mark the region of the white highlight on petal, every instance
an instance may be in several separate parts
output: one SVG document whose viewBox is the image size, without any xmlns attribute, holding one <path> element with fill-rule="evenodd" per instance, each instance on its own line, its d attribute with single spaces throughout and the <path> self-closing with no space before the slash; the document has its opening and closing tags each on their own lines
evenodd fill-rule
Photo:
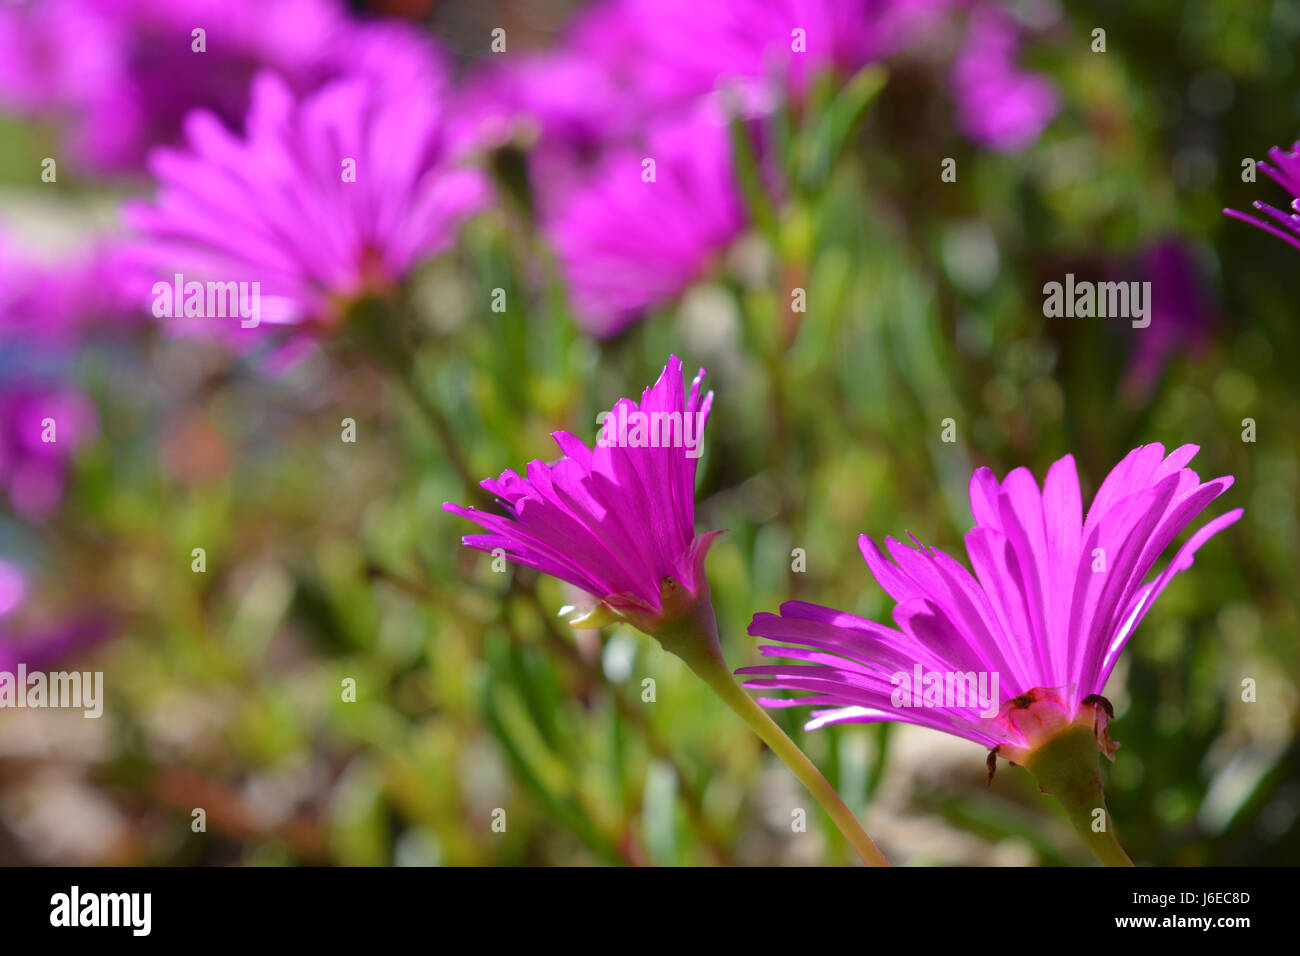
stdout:
<svg viewBox="0 0 1300 956">
<path fill-rule="evenodd" d="M 874 717 L 888 719 L 894 717 L 890 713 L 877 709 L 854 705 L 835 709 L 810 719 L 804 726 L 805 731 L 811 731 L 839 721 L 864 717 Z"/>
</svg>

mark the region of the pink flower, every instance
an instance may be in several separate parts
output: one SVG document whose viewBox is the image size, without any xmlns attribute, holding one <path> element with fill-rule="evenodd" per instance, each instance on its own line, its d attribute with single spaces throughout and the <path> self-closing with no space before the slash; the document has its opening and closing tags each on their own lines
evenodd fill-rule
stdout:
<svg viewBox="0 0 1300 956">
<path fill-rule="evenodd" d="M 72 389 L 27 383 L 0 385 L 0 486 L 16 514 L 28 521 L 43 521 L 56 510 L 62 498 L 72 456 L 78 448 L 97 434 L 98 420 L 93 407 L 87 399 Z"/>
<path fill-rule="evenodd" d="M 74 618 L 60 620 L 53 625 L 23 626 L 15 625 L 10 614 L 17 611 L 25 602 L 27 594 L 27 577 L 21 566 L 0 558 L 0 671 L 13 673 L 19 662 L 35 669 L 55 662 L 108 636 L 111 629 L 110 615 L 101 611 L 85 612 Z"/>
<path fill-rule="evenodd" d="M 158 150 L 150 164 L 162 187 L 153 204 L 131 203 L 124 214 L 141 239 L 136 250 L 142 261 L 136 292 L 147 305 L 153 282 L 171 283 L 176 272 L 189 281 L 260 282 L 261 321 L 290 324 L 333 321 L 350 300 L 399 284 L 424 261 L 451 246 L 460 223 L 486 201 L 486 184 L 478 172 L 454 167 L 448 160 L 441 103 L 422 89 L 386 86 L 364 78 L 341 79 L 300 100 L 278 76 L 264 73 L 255 79 L 245 136 L 235 135 L 209 112 L 194 112 L 185 123 L 191 151 Z"/>
<path fill-rule="evenodd" d="M 138 323 L 146 313 L 120 290 L 120 276 L 129 264 L 121 249 L 108 241 L 69 256 L 65 261 L 45 263 L 19 253 L 17 238 L 7 236 L 0 239 L 0 344 L 58 348 L 83 341 L 86 336 L 108 331 L 119 331 Z"/>
<path fill-rule="evenodd" d="M 982 4 L 974 10 L 960 51 L 953 66 L 952 83 L 958 105 L 957 122 L 961 129 L 976 142 L 1000 151 L 1019 151 L 1032 144 L 1059 110 L 1060 99 L 1053 85 L 1046 78 L 1023 70 L 1014 62 L 1020 43 L 1019 31 L 1011 16 L 1002 8 Z"/>
<path fill-rule="evenodd" d="M 586 12 L 573 31 L 572 46 L 605 64 L 610 74 L 632 93 L 628 105 L 642 110 L 686 106 L 725 87 L 736 89 L 751 109 L 770 109 L 788 92 L 801 97 L 816 74 L 829 69 L 844 78 L 898 51 L 954 6 L 954 0 L 714 0 L 705 4 L 691 0 L 615 0 Z"/>
<path fill-rule="evenodd" d="M 1224 214 L 1251 224 L 1283 240 L 1295 248 L 1300 249 L 1300 198 L 1293 198 L 1291 204 L 1292 212 L 1288 213 L 1260 201 L 1252 203 L 1255 209 L 1283 227 L 1280 229 L 1266 221 L 1258 219 L 1236 210 L 1224 209 Z M 1288 152 L 1274 146 L 1268 153 L 1271 162 L 1260 160 L 1257 167 L 1276 182 L 1292 197 L 1300 197 L 1300 142 L 1296 142 Z"/>
<path fill-rule="evenodd" d="M 1217 517 L 1192 534 L 1161 573 L 1146 581 L 1157 559 L 1206 506 L 1232 485 L 1231 475 L 1203 482 L 1186 465 L 1198 449 L 1187 444 L 1166 455 L 1162 444 L 1135 448 L 1109 473 L 1084 519 L 1074 460 L 1068 455 L 1052 465 L 1041 491 L 1028 469 L 1015 469 L 1001 484 L 987 467 L 975 471 L 969 490 L 976 525 L 965 539 L 974 575 L 942 551 L 886 539 L 889 561 L 869 536 L 860 536 L 860 549 L 874 577 L 896 602 L 893 627 L 812 604 L 788 602 L 779 615 L 758 614 L 748 633 L 794 646 L 762 646 L 762 654 L 799 662 L 746 667 L 737 672 L 755 676 L 745 686 L 797 690 L 806 696 L 759 701 L 769 707 L 821 705 L 806 726 L 811 729 L 835 723 L 895 720 L 927 726 L 980 743 L 1017 762 L 1027 750 L 1096 704 L 1127 641 L 1174 575 L 1191 567 L 1194 554 L 1212 536 L 1241 517 L 1241 508 Z M 911 697 L 923 688 L 900 689 L 919 670 L 926 675 L 989 675 L 985 688 L 998 687 L 992 716 L 985 701 Z M 1111 748 L 1101 719 L 1098 744 Z"/>
<path fill-rule="evenodd" d="M 61 120 L 67 131 L 67 154 L 74 162 L 101 173 L 133 172 L 152 146 L 177 142 L 184 116 L 193 108 L 205 108 L 232 126 L 241 123 L 249 102 L 249 81 L 261 69 L 275 70 L 300 94 L 347 73 L 371 76 L 399 86 L 421 83 L 437 91 L 445 80 L 442 63 L 415 29 L 396 23 L 357 24 L 337 0 L 41 0 L 7 5 L 0 11 L 0 99 L 21 111 Z"/>
<path fill-rule="evenodd" d="M 453 106 L 452 139 L 459 145 L 482 148 L 500 146 L 516 132 L 523 132 L 543 146 L 564 145 L 576 150 L 595 147 L 619 132 L 626 132 L 629 120 L 603 67 L 564 48 L 545 52 L 511 57 L 501 62 L 490 61 L 457 90 Z"/>
<path fill-rule="evenodd" d="M 1165 236 L 1143 247 L 1132 264 L 1125 263 L 1125 272 L 1131 274 L 1134 268 L 1143 280 L 1151 282 L 1150 326 L 1134 334 L 1135 343 L 1121 386 L 1126 393 L 1138 399 L 1148 394 L 1158 380 L 1167 362 L 1175 355 L 1192 353 L 1205 347 L 1216 319 L 1218 307 L 1207 279 L 1207 272 L 1192 245 L 1176 236 Z"/>
<path fill-rule="evenodd" d="M 703 563 L 716 532 L 697 535 L 694 528 L 694 486 L 697 457 L 713 394 L 699 395 L 703 369 L 684 393 L 681 361 L 673 355 L 654 385 L 643 393 L 641 404 L 622 398 L 609 413 L 595 449 L 567 431 L 553 435 L 564 457 L 553 464 L 533 461 L 523 477 L 510 470 L 481 486 L 500 500 L 505 516 L 446 502 L 443 509 L 478 523 L 486 533 L 464 537 L 465 545 L 490 554 L 499 548 L 508 559 L 567 582 L 585 591 L 609 613 L 627 620 L 650 634 L 666 619 L 679 617 L 709 598 Z"/>
<path fill-rule="evenodd" d="M 21 604 L 26 594 L 27 586 L 26 577 L 19 566 L 4 559 L 0 559 L 0 617 L 4 616 Z"/>
<path fill-rule="evenodd" d="M 581 323 L 591 333 L 603 337 L 619 332 L 653 308 L 671 300 L 706 270 L 715 257 L 743 233 L 748 220 L 734 176 L 727 127 L 703 110 L 687 121 L 659 128 L 642 150 L 623 148 L 612 149 L 585 183 L 549 200 L 543 213 L 544 229 L 554 244 Z M 646 158 L 654 161 L 654 181 L 648 181 Z"/>
</svg>

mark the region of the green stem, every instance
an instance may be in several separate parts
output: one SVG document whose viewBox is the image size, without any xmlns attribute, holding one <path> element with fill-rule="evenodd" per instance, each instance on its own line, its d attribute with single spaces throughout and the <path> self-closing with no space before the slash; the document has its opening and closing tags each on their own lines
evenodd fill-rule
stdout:
<svg viewBox="0 0 1300 956">
<path fill-rule="evenodd" d="M 429 397 L 418 377 L 415 362 L 415 345 L 409 340 L 414 322 L 405 304 L 384 299 L 364 299 L 354 304 L 348 316 L 348 327 L 354 339 L 415 407 L 436 439 L 452 470 L 473 501 L 474 506 L 484 510 L 493 508 L 494 500 L 474 479 L 472 471 L 449 420 L 436 402 Z"/>
<path fill-rule="evenodd" d="M 721 654 L 713 611 L 706 599 L 701 602 L 695 614 L 660 628 L 655 635 L 666 649 L 680 657 L 763 741 L 789 768 L 819 803 L 867 866 L 889 866 L 888 861 L 867 834 L 854 814 L 817 768 L 802 751 L 736 681 Z"/>
<path fill-rule="evenodd" d="M 1055 797 L 1065 810 L 1075 829 L 1102 866 L 1134 866 L 1116 838 L 1112 820 L 1106 807 L 1100 774 L 1096 737 L 1089 726 L 1073 723 L 1029 754 L 1024 763 L 1025 768 L 1036 778 L 1042 791 Z"/>
<path fill-rule="evenodd" d="M 696 828 L 703 843 L 719 864 L 731 866 L 734 862 L 723 840 L 707 816 L 701 792 L 690 774 L 641 711 L 631 706 L 624 695 L 609 681 L 599 663 L 586 661 L 573 643 L 564 639 L 545 608 L 533 585 L 519 585 L 541 620 L 547 646 L 553 649 L 583 675 L 585 679 L 602 687 L 611 699 L 618 714 L 643 737 L 651 753 L 671 766 L 677 777 L 688 816 Z"/>
</svg>

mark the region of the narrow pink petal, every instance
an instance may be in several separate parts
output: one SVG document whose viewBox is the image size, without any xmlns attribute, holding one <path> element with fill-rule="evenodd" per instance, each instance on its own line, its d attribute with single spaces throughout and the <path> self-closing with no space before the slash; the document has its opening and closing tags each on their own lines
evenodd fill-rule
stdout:
<svg viewBox="0 0 1300 956">
<path fill-rule="evenodd" d="M 1200 528 L 1179 550 L 1168 566 L 1154 581 L 1147 585 L 1136 595 L 1131 608 L 1105 655 L 1100 670 L 1091 686 L 1091 693 L 1101 693 L 1124 647 L 1153 604 L 1175 575 L 1192 567 L 1196 551 L 1220 531 L 1239 520 L 1244 512 L 1239 508 L 1219 516 Z"/>
</svg>

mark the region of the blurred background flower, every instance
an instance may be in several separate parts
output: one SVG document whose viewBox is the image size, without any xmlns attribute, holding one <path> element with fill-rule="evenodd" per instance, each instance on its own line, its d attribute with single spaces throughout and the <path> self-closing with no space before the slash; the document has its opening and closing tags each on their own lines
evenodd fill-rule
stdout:
<svg viewBox="0 0 1300 956">
<path fill-rule="evenodd" d="M 75 167 L 99 174 L 123 174 L 138 171 L 151 147 L 178 142 L 185 114 L 198 106 L 209 110 L 225 122 L 238 127 L 249 105 L 249 83 L 258 70 L 273 69 L 303 93 L 344 74 L 384 77 L 397 89 L 423 79 L 438 84 L 440 73 L 423 38 L 413 29 L 391 24 L 378 27 L 356 24 L 336 0 L 42 0 L 7 4 L 0 15 L 0 97 L 18 111 L 57 121 L 67 131 L 66 150 Z"/>
<path fill-rule="evenodd" d="M 263 74 L 254 79 L 246 142 L 234 138 L 212 114 L 196 113 L 187 121 L 194 156 L 164 151 L 154 159 L 154 171 L 164 185 L 156 204 L 127 206 L 125 220 L 141 237 L 135 249 L 147 274 L 165 282 L 177 272 L 198 281 L 259 282 L 264 305 L 255 320 L 276 324 L 338 321 L 349 303 L 368 294 L 386 294 L 419 264 L 452 243 L 458 223 L 486 200 L 486 185 L 477 171 L 449 168 L 439 118 L 440 105 L 418 88 L 389 89 L 360 79 L 339 80 L 299 103 L 275 74 Z"/>
<path fill-rule="evenodd" d="M 611 150 L 587 178 L 560 195 L 547 196 L 544 229 L 555 245 L 561 270 L 584 328 L 595 335 L 614 335 L 653 308 L 669 302 L 697 278 L 743 232 L 747 217 L 732 167 L 731 143 L 725 123 L 703 112 L 689 120 L 657 129 L 641 154 L 631 149 Z"/>
<path fill-rule="evenodd" d="M 1025 72 L 1014 61 L 1020 45 L 1020 30 L 1005 9 L 995 4 L 982 4 L 975 9 L 961 49 L 955 59 L 952 77 L 954 92 L 958 105 L 958 124 L 975 142 L 1000 150 L 1017 150 L 1033 143 L 1059 108 L 1059 97 L 1050 80 L 1043 76 Z"/>
<path fill-rule="evenodd" d="M 0 423 L 4 424 L 0 438 L 0 478 L 14 512 L 29 521 L 38 521 L 50 515 L 62 498 L 70 462 L 78 448 L 93 437 L 97 427 L 96 413 L 88 400 L 76 391 L 65 387 L 18 381 L 7 383 L 0 392 Z"/>
</svg>

